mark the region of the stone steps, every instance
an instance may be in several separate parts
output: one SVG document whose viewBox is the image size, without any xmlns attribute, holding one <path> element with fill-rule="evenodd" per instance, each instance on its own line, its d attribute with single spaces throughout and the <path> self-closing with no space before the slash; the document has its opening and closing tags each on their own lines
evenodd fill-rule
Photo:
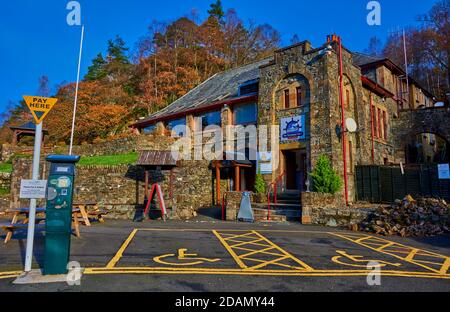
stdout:
<svg viewBox="0 0 450 312">
<path fill-rule="evenodd" d="M 270 209 L 270 219 L 276 219 L 276 221 L 301 220 L 301 210 L 299 209 Z M 261 218 L 267 220 L 267 218 L 269 214 L 269 210 L 266 205 L 266 207 L 265 208 L 261 208 L 253 207 L 253 210 L 254 214 L 256 220 L 257 219 Z"/>
</svg>

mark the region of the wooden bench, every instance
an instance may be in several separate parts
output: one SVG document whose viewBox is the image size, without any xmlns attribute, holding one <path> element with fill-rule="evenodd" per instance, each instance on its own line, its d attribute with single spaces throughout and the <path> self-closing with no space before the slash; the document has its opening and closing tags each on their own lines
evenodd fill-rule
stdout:
<svg viewBox="0 0 450 312">
<path fill-rule="evenodd" d="M 6 233 L 6 235 L 4 243 L 7 244 L 11 239 L 15 231 L 21 229 L 28 227 L 28 214 L 29 208 L 20 208 L 14 210 L 15 212 L 12 220 L 10 224 L 2 226 L 2 228 Z M 79 209 L 73 209 L 72 214 L 72 224 L 75 236 L 79 238 L 81 236 L 80 234 L 78 218 Z M 36 228 L 39 228 L 43 226 L 40 222 L 45 221 L 45 218 L 36 218 L 35 220 Z M 19 215 L 26 215 L 22 222 L 18 222 Z M 45 212 L 45 208 L 37 208 L 37 213 L 41 213 Z"/>
<path fill-rule="evenodd" d="M 90 218 L 91 216 L 91 219 L 97 220 L 102 223 L 105 222 L 103 218 L 103 216 L 108 212 L 102 211 L 100 210 L 97 202 L 74 202 L 73 205 L 74 209 L 78 209 L 79 213 L 78 217 L 80 218 L 81 216 L 82 223 L 83 221 L 86 226 L 91 226 Z M 87 208 L 92 207 L 91 210 Z"/>
</svg>

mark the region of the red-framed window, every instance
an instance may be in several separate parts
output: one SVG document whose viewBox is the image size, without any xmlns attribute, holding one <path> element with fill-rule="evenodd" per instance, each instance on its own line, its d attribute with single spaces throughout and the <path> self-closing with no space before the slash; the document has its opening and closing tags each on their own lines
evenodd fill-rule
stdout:
<svg viewBox="0 0 450 312">
<path fill-rule="evenodd" d="M 284 91 L 284 105 L 285 103 L 284 107 L 286 108 L 290 108 L 290 93 L 288 89 Z"/>
<path fill-rule="evenodd" d="M 372 105 L 372 122 L 374 130 L 374 137 L 377 138 L 378 136 L 378 128 L 377 115 L 377 111 L 374 105 Z"/>
<path fill-rule="evenodd" d="M 298 107 L 302 106 L 302 89 L 301 87 L 297 87 L 296 90 L 296 95 L 297 105 Z"/>
</svg>

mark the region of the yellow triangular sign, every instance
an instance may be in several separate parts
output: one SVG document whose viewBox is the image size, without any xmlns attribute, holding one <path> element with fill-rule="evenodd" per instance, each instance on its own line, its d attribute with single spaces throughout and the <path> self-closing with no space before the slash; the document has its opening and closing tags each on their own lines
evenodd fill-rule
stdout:
<svg viewBox="0 0 450 312">
<path fill-rule="evenodd" d="M 40 124 L 50 111 L 56 103 L 59 100 L 55 98 L 50 98 L 35 96 L 23 96 L 23 97 L 33 116 L 35 120 L 36 124 Z"/>
</svg>

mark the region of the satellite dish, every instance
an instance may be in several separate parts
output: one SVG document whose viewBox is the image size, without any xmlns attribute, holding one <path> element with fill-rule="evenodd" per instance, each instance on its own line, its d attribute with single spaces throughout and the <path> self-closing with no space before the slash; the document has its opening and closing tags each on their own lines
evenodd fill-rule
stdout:
<svg viewBox="0 0 450 312">
<path fill-rule="evenodd" d="M 347 131 L 351 133 L 355 133 L 357 130 L 357 125 L 356 121 L 352 118 L 347 118 L 346 121 L 346 125 Z"/>
</svg>

